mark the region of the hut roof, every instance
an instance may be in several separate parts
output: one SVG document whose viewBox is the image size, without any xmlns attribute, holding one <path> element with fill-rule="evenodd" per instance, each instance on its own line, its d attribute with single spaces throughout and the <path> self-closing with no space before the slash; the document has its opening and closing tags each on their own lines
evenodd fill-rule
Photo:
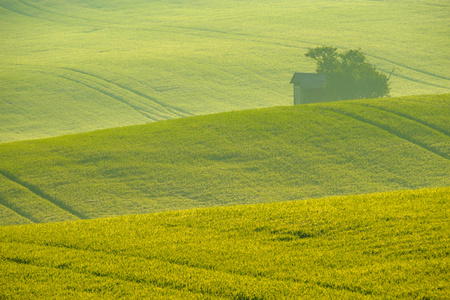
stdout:
<svg viewBox="0 0 450 300">
<path fill-rule="evenodd" d="M 326 80 L 326 75 L 319 74 L 313 73 L 300 73 L 296 72 L 293 76 L 290 83 L 293 84 L 302 86 L 303 88 L 310 89 L 318 89 L 322 88 L 324 83 Z"/>
</svg>

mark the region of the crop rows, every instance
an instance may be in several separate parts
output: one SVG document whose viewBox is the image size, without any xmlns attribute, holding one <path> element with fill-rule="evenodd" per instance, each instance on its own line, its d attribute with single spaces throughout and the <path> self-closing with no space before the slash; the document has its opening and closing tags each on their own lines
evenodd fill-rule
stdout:
<svg viewBox="0 0 450 300">
<path fill-rule="evenodd" d="M 450 141 L 446 119 L 449 111 L 448 96 L 415 97 L 356 101 L 244 111 L 158 122 L 150 124 L 34 141 L 12 143 L 0 145 L 1 174 L 5 183 L 2 204 L 34 222 L 71 220 L 75 218 L 93 218 L 213 206 L 283 201 L 328 196 L 431 187 L 448 186 L 449 155 Z M 5 213 L 0 224 L 15 224 L 18 220 Z"/>
<path fill-rule="evenodd" d="M 449 261 L 447 253 L 450 244 L 448 220 L 450 188 L 434 189 L 341 197 L 258 205 L 215 208 L 93 220 L 36 225 L 10 226 L 0 228 L 0 263 L 2 267 L 0 296 L 16 298 L 26 296 L 30 298 L 49 297 L 86 298 L 90 297 L 119 298 L 137 297 L 259 299 L 325 298 L 356 299 L 414 299 L 425 297 L 440 299 L 449 292 Z"/>
</svg>

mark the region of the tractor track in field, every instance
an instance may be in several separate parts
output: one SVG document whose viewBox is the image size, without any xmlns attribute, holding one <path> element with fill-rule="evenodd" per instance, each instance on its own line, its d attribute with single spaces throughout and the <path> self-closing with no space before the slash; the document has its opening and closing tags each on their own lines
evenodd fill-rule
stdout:
<svg viewBox="0 0 450 300">
<path fill-rule="evenodd" d="M 292 44 L 292 40 L 271 39 L 266 36 L 240 32 L 227 32 L 227 31 L 203 28 L 183 26 L 163 25 L 157 24 L 162 27 L 181 30 L 183 32 L 171 32 L 175 34 L 186 34 L 204 37 L 209 33 L 225 36 L 229 39 L 234 39 L 238 38 L 242 40 L 248 40 L 257 43 L 271 44 L 277 46 L 301 49 L 304 49 L 298 45 Z M 397 67 L 404 69 L 437 79 L 449 81 L 450 77 L 434 73 L 417 68 L 411 67 L 402 63 L 375 55 L 366 52 L 365 55 L 385 62 Z M 115 27 L 121 27 L 126 28 L 126 26 L 122 26 L 118 24 L 114 24 L 110 22 L 106 22 L 58 13 L 54 11 L 45 9 L 37 5 L 31 4 L 23 0 L 14 0 L 23 5 L 42 12 L 64 18 L 68 18 L 84 22 L 88 21 L 96 24 L 100 23 L 109 24 Z M 431 83 L 424 80 L 420 80 L 412 77 L 400 74 L 394 74 L 393 76 L 421 84 L 437 88 L 448 89 L 448 87 L 441 84 Z M 0 5 L 2 7 L 16 13 L 26 16 L 54 22 L 65 23 L 58 20 L 54 20 L 36 16 L 12 9 L 4 5 Z M 295 40 L 296 43 L 304 44 L 314 46 L 321 46 L 322 44 L 311 41 L 303 40 Z M 158 31 L 167 32 L 163 30 L 154 28 L 152 29 L 141 28 L 136 30 Z M 347 50 L 344 46 L 339 48 Z M 383 71 L 389 73 L 388 69 Z M 211 38 L 215 37 L 210 35 Z"/>
<path fill-rule="evenodd" d="M 266 280 L 274 283 L 279 282 L 290 281 L 295 284 L 317 286 L 328 289 L 339 290 L 345 290 L 353 293 L 365 295 L 374 295 L 373 291 L 360 288 L 356 286 L 352 287 L 347 285 L 341 285 L 331 284 L 324 282 L 312 280 L 293 278 L 289 277 L 284 280 L 280 279 L 243 272 L 234 272 L 226 270 L 218 270 L 212 267 L 197 266 L 187 263 L 181 263 L 176 261 L 154 257 L 146 257 L 134 255 L 117 254 L 101 250 L 85 249 L 61 245 L 42 245 L 34 243 L 21 242 L 17 241 L 4 242 L 10 244 L 35 245 L 46 248 L 67 249 L 77 252 L 105 253 L 105 254 L 115 258 L 117 257 L 142 260 L 143 261 L 156 261 L 173 265 L 206 272 L 227 274 L 233 277 L 250 278 L 257 281 Z M 149 280 L 143 279 L 137 277 L 133 278 L 120 276 L 120 274 L 109 272 L 88 271 L 84 273 L 72 268 L 66 264 L 62 264 L 57 266 L 45 265 L 33 262 L 33 259 L 7 257 L 0 254 L 0 258 L 13 263 L 29 265 L 42 268 L 53 268 L 85 275 L 92 275 L 98 277 L 106 277 L 112 279 L 128 282 L 132 282 L 140 284 L 148 284 L 162 288 L 167 288 L 180 291 L 187 291 L 194 294 L 205 294 L 216 297 L 224 297 L 228 298 L 233 295 L 226 295 L 222 296 L 216 292 L 212 292 L 208 290 L 198 290 L 195 288 L 190 288 L 182 284 L 175 282 L 169 282 L 165 279 L 158 280 L 158 279 Z"/>
<path fill-rule="evenodd" d="M 177 114 L 181 117 L 187 117 L 196 116 L 196 115 L 182 109 L 178 107 L 172 106 L 161 101 L 159 101 L 155 98 L 133 89 L 127 88 L 131 91 L 129 92 L 134 92 L 138 95 L 142 94 L 142 97 L 148 98 L 149 100 L 153 101 L 158 104 L 159 104 L 167 109 L 173 110 L 173 114 Z M 174 87 L 162 88 L 164 89 L 154 87 L 148 84 L 148 83 L 132 77 L 115 72 L 113 73 L 117 75 L 118 76 L 125 77 L 132 81 L 136 82 L 142 85 L 151 90 L 158 92 L 178 89 L 178 87 Z M 96 75 L 91 75 L 94 76 Z M 126 88 L 128 87 L 123 87 Z"/>
<path fill-rule="evenodd" d="M 19 208 L 14 206 L 9 203 L 3 198 L 1 194 L 0 195 L 0 205 L 1 205 L 12 211 L 16 214 L 26 219 L 32 223 L 41 223 L 31 215 L 23 211 Z"/>
<path fill-rule="evenodd" d="M 375 127 L 382 130 L 394 135 L 401 139 L 402 139 L 423 149 L 436 155 L 446 160 L 450 160 L 447 153 L 441 153 L 441 151 L 430 146 L 426 144 L 406 136 L 394 129 L 388 125 L 384 125 L 356 114 L 333 108 L 323 108 L 326 110 L 358 121 Z"/>
<path fill-rule="evenodd" d="M 87 76 L 93 77 L 101 81 L 103 81 L 129 92 L 135 95 L 148 100 L 160 106 L 164 109 L 178 117 L 181 117 L 192 116 L 192 114 L 187 113 L 175 107 L 173 107 L 162 102 L 154 98 L 134 89 L 125 86 L 121 84 L 117 83 L 96 75 L 83 71 L 71 68 L 62 68 L 62 69 L 70 71 L 81 74 Z"/>
<path fill-rule="evenodd" d="M 111 273 L 107 274 L 96 271 L 87 271 L 84 273 L 75 269 L 65 266 L 58 266 L 44 265 L 33 262 L 31 259 L 13 258 L 4 256 L 0 254 L 0 258 L 13 263 L 29 265 L 42 268 L 50 268 L 59 269 L 85 275 L 92 275 L 98 277 L 106 277 L 112 279 L 128 282 L 132 282 L 140 284 L 149 284 L 161 288 L 167 288 L 179 291 L 187 291 L 194 294 L 205 294 L 216 297 L 221 297 L 215 293 L 207 290 L 205 291 L 198 291 L 194 289 L 186 287 L 185 285 L 174 282 L 168 282 L 164 279 L 158 280 L 157 279 L 149 280 L 138 278 L 131 278 L 130 276 L 124 277 L 119 274 Z M 58 248 L 56 249 L 66 248 L 75 251 L 97 253 L 101 252 L 114 257 L 121 257 L 139 259 L 143 261 L 158 261 L 175 265 L 196 269 L 204 270 L 212 272 L 220 272 L 222 271 L 215 271 L 211 269 L 199 268 L 182 264 L 173 263 L 169 261 L 155 258 L 156 259 L 151 259 L 144 257 L 129 255 L 118 255 L 99 250 L 79 249 L 80 248 L 71 247 L 48 245 L 38 245 L 47 248 Z M 14 241 L 15 242 L 5 242 L 10 244 L 14 243 L 14 244 L 37 245 L 34 243 L 26 243 Z M 253 275 L 248 277 L 257 279 Z M 232 273 L 222 272 L 228 274 L 237 275 Z"/>
<path fill-rule="evenodd" d="M 79 219 L 88 219 L 88 217 L 82 213 L 78 211 L 67 205 L 60 200 L 54 197 L 49 195 L 43 191 L 39 188 L 20 179 L 16 176 L 4 170 L 0 170 L 0 175 L 2 175 L 11 181 L 23 187 L 28 190 L 33 194 L 45 200 L 50 202 L 61 209 L 78 218 Z"/>
<path fill-rule="evenodd" d="M 416 72 L 433 77 L 445 80 L 450 80 L 450 77 L 445 76 L 436 74 L 426 71 L 416 68 L 410 67 L 404 64 L 399 63 L 391 60 L 374 55 L 370 54 L 365 54 L 368 56 L 384 61 L 409 70 Z M 447 88 L 449 87 L 444 87 Z"/>
<path fill-rule="evenodd" d="M 1 3 L 0 8 L 4 8 L 4 9 L 16 14 L 27 17 L 50 22 L 54 22 L 60 24 L 72 24 L 74 23 L 66 22 L 62 21 L 62 20 L 45 17 L 38 16 L 31 13 L 27 13 L 20 9 L 12 8 L 11 6 L 12 2 L 8 7 L 6 4 Z M 83 18 L 72 16 L 61 14 L 59 14 L 53 11 L 45 10 L 36 6 L 34 6 L 24 1 L 16 0 L 16 2 L 24 6 L 43 13 L 50 15 L 66 18 L 70 18 L 76 20 L 86 22 L 86 21 L 100 23 L 105 23 L 105 22 L 94 20 Z"/>
<path fill-rule="evenodd" d="M 121 103 L 129 107 L 133 110 L 147 119 L 153 121 L 159 121 L 160 119 L 144 111 L 139 107 L 129 102 L 129 101 L 106 88 L 100 88 L 95 86 L 91 83 L 86 83 L 76 79 L 71 78 L 67 76 L 48 72 L 42 71 L 38 71 L 44 74 L 52 75 L 75 83 L 86 87 L 104 95 Z M 159 116 L 162 119 L 166 119 L 165 117 Z M 97 83 L 94 84 L 98 85 Z"/>
<path fill-rule="evenodd" d="M 174 286 L 150 280 L 142 280 L 138 278 L 133 279 L 129 277 L 125 278 L 120 276 L 114 276 L 114 274 L 103 274 L 99 272 L 95 271 L 90 271 L 84 272 L 73 269 L 63 264 L 57 266 L 43 265 L 33 262 L 33 260 L 29 259 L 14 258 L 2 256 L 0 254 L 0 260 L 2 259 L 8 262 L 17 264 L 31 266 L 39 268 L 47 268 L 54 269 L 86 276 L 92 276 L 100 278 L 107 278 L 123 282 L 135 283 L 141 285 L 149 285 L 160 288 L 165 289 L 169 289 L 184 292 L 188 291 L 189 293 L 201 295 L 207 294 L 212 296 L 216 296 L 210 293 L 204 292 L 194 292 L 179 286 Z"/>
<path fill-rule="evenodd" d="M 251 42 L 255 42 L 280 46 L 290 48 L 292 48 L 303 49 L 297 45 L 291 44 L 286 41 L 275 41 L 277 40 L 265 41 L 269 38 L 265 36 L 244 33 L 232 32 L 227 32 L 218 30 L 199 28 L 192 27 L 174 26 L 164 25 L 164 27 L 169 28 L 174 28 L 184 30 L 188 30 L 202 32 L 207 32 L 225 35 L 248 38 L 252 38 Z M 364 53 L 366 56 L 374 58 L 378 60 L 384 61 L 394 65 L 398 67 L 402 68 L 425 75 L 435 78 L 445 80 L 450 80 L 450 77 L 433 73 L 416 68 L 410 67 L 404 64 L 375 55 L 368 53 Z M 415 79 L 404 75 L 393 74 L 396 76 L 408 80 L 427 85 L 441 88 L 448 89 L 448 87 Z M 304 44 L 315 46 L 322 46 L 322 44 L 304 40 L 294 40 L 299 43 Z M 342 47 L 338 48 L 345 50 L 349 50 L 348 48 Z M 197 36 L 203 36 L 205 35 L 197 34 Z M 390 72 L 384 71 L 388 73 Z"/>
<path fill-rule="evenodd" d="M 44 13 L 61 17 L 65 18 L 69 18 L 74 19 L 80 21 L 80 20 L 83 21 L 98 22 L 98 21 L 90 19 L 79 17 L 72 16 L 59 13 L 50 10 L 44 9 L 42 7 L 35 5 L 33 5 L 23 0 L 14 0 L 25 6 L 29 7 L 38 11 L 44 12 Z M 51 21 L 60 23 L 64 23 L 65 22 L 57 21 L 56 20 L 41 18 L 49 21 Z"/>
<path fill-rule="evenodd" d="M 365 103 L 358 103 L 358 105 L 381 110 L 390 113 L 394 114 L 398 116 L 420 124 L 431 129 L 450 137 L 450 132 L 442 128 L 440 128 L 434 125 L 422 120 L 413 117 L 407 114 L 402 113 L 397 111 L 391 110 L 384 107 L 380 107 Z"/>
<path fill-rule="evenodd" d="M 22 11 L 14 9 L 9 6 L 7 8 L 6 4 L 2 3 L 0 3 L 0 7 L 6 10 L 19 15 L 31 18 L 48 21 L 52 21 L 50 20 L 45 18 L 39 17 L 29 14 L 27 14 Z"/>
<path fill-rule="evenodd" d="M 393 73 L 392 77 L 393 76 L 407 80 L 413 82 L 419 83 L 425 85 L 441 88 L 446 89 L 448 89 L 449 88 L 438 84 L 430 83 L 427 82 L 422 80 L 412 78 L 412 77 L 404 75 Z M 385 69 L 380 69 L 380 71 L 382 71 L 386 73 L 386 74 L 390 72 L 389 71 Z M 369 55 L 368 55 L 366 56 L 371 56 Z"/>
</svg>

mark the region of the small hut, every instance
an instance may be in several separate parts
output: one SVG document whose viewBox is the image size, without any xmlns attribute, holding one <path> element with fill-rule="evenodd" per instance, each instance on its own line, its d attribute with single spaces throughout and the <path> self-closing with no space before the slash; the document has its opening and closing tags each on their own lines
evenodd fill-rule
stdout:
<svg viewBox="0 0 450 300">
<path fill-rule="evenodd" d="M 325 97 L 324 86 L 326 79 L 326 75 L 322 75 L 314 73 L 300 73 L 296 72 L 293 76 L 290 83 L 294 85 L 294 105 L 321 102 L 325 101 Z"/>
</svg>

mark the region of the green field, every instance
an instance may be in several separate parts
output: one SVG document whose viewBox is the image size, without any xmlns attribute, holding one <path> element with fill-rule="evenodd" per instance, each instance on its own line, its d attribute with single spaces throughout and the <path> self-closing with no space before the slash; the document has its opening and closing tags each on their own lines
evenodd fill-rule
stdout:
<svg viewBox="0 0 450 300">
<path fill-rule="evenodd" d="M 219 1 L 215 0 L 156 1 L 140 0 L 98 0 L 94 1 L 70 0 L 1 0 L 0 5 L 0 84 L 0 142 L 39 138 L 181 117 L 244 109 L 288 105 L 292 104 L 292 87 L 288 84 L 294 72 L 311 72 L 315 70 L 314 62 L 303 56 L 309 46 L 332 45 L 340 49 L 361 48 L 371 62 L 384 72 L 388 73 L 395 68 L 392 78 L 392 95 L 450 93 L 450 70 L 449 4 L 440 0 L 407 1 L 333 0 L 298 1 L 238 0 Z"/>
<path fill-rule="evenodd" d="M 0 224 L 41 223 L 215 206 L 275 202 L 333 196 L 435 187 L 450 186 L 450 129 L 448 119 L 450 108 L 450 94 L 351 101 L 247 110 L 172 120 L 39 140 L 4 143 L 0 145 Z"/>
<path fill-rule="evenodd" d="M 450 294 L 450 75 L 450 2 L 439 0 L 181 0 L 0 0 L 0 300 L 7 299 L 406 299 L 447 299 Z M 391 78 L 391 97 L 293 106 L 291 79 L 294 72 L 315 72 L 315 61 L 304 56 L 308 49 L 323 45 L 336 47 L 340 51 L 360 48 L 369 61 Z"/>
<path fill-rule="evenodd" d="M 153 299 L 447 299 L 450 292 L 450 234 L 450 188 L 440 188 L 412 191 L 394 192 L 255 205 L 202 209 L 71 222 L 0 227 L 0 299 L 98 299 L 140 299 L 144 298 Z"/>
</svg>

